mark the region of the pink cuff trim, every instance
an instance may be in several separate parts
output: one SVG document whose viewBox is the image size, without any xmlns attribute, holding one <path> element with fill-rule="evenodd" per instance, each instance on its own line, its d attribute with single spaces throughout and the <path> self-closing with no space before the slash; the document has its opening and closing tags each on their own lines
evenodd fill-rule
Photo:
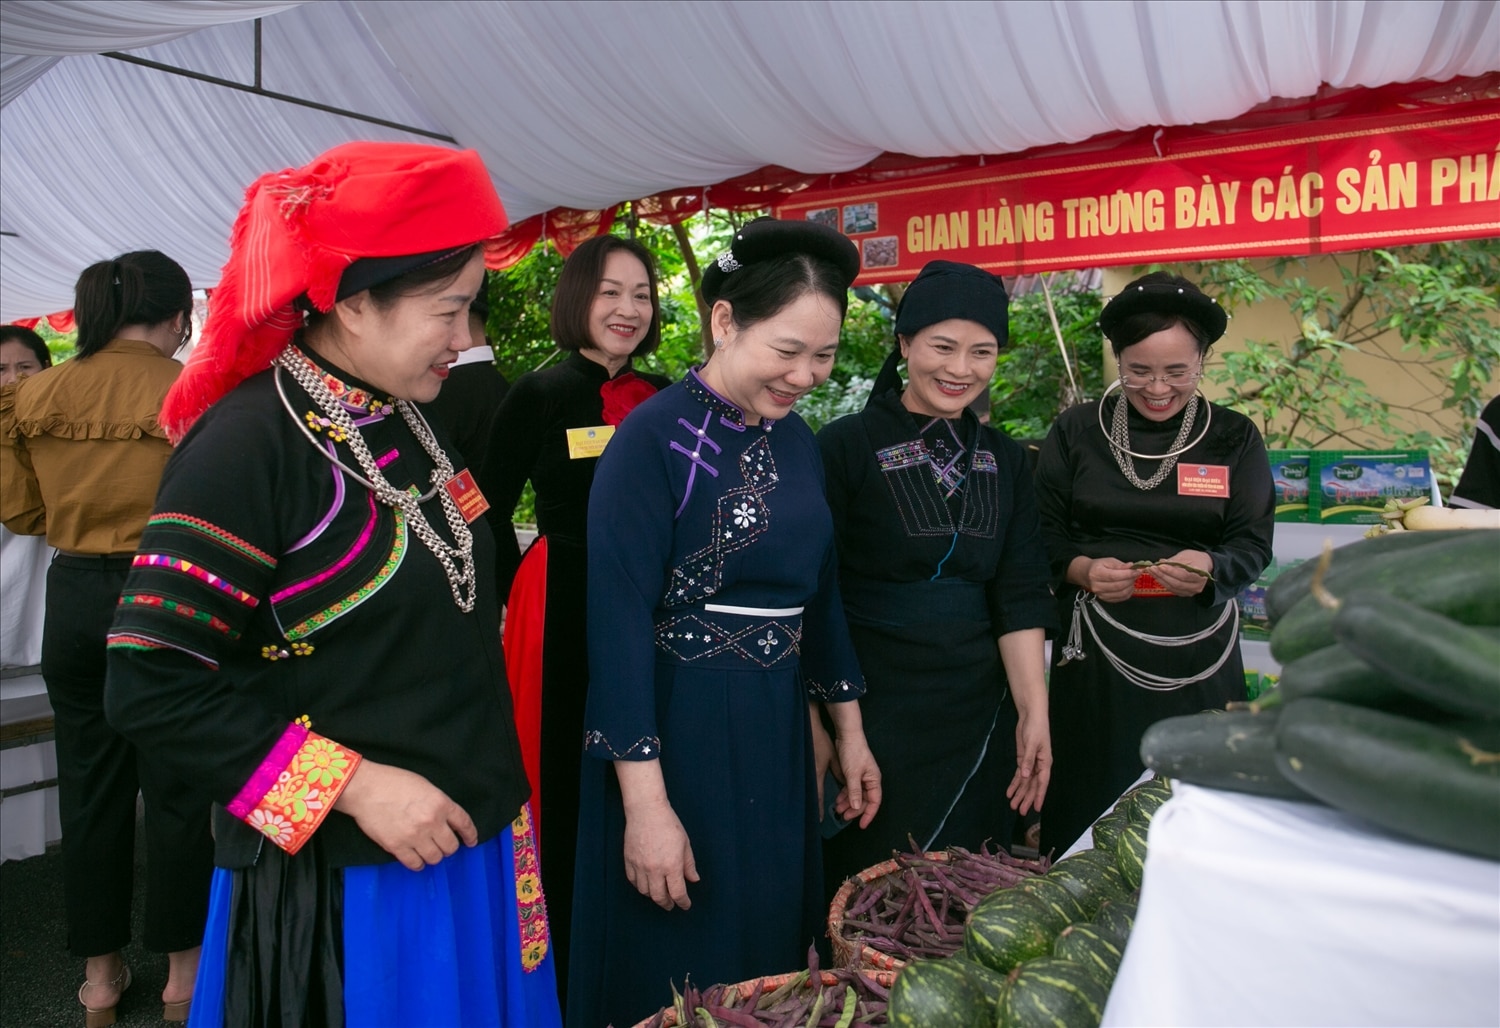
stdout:
<svg viewBox="0 0 1500 1028">
<path fill-rule="evenodd" d="M 267 792 L 275 785 L 281 772 L 285 770 L 308 736 L 309 730 L 306 726 L 293 722 L 273 746 L 261 764 L 226 808 L 236 819 L 245 820 L 258 805 Z"/>
</svg>

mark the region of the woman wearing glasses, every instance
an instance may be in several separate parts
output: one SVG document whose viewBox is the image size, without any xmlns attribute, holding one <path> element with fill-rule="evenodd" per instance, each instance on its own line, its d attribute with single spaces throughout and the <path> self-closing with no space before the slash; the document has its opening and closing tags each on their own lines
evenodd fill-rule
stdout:
<svg viewBox="0 0 1500 1028">
<path fill-rule="evenodd" d="M 1184 278 L 1156 272 L 1133 281 L 1106 305 L 1099 322 L 1120 364 L 1120 379 L 1099 402 L 1076 406 L 1060 415 L 1043 447 L 1037 471 L 1038 504 L 1065 634 L 1053 648 L 1050 703 L 1054 768 L 1042 824 L 1043 848 L 1066 849 L 1142 771 L 1138 745 L 1145 727 L 1166 717 L 1217 707 L 1244 696 L 1235 594 L 1258 577 L 1270 559 L 1274 508 L 1272 479 L 1261 433 L 1245 416 L 1207 401 L 1197 390 L 1209 348 L 1224 332 L 1228 319 L 1217 303 Z"/>
</svg>

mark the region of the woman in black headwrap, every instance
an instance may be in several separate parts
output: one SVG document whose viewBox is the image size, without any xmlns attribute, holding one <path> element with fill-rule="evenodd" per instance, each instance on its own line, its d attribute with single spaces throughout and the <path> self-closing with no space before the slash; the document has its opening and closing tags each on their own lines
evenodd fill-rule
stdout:
<svg viewBox="0 0 1500 1028">
<path fill-rule="evenodd" d="M 1055 582 L 1059 615 L 1071 625 L 1063 645 L 1054 646 L 1050 699 L 1057 770 L 1042 827 L 1043 847 L 1066 848 L 1143 772 L 1138 746 L 1144 729 L 1159 719 L 1215 707 L 1245 696 L 1235 594 L 1255 581 L 1270 559 L 1275 496 L 1264 443 L 1253 422 L 1236 412 L 1210 403 L 1196 392 L 1207 351 L 1227 327 L 1225 311 L 1189 281 L 1157 271 L 1128 284 L 1105 308 L 1099 322 L 1120 364 L 1119 395 L 1074 407 L 1058 417 L 1041 451 L 1037 475 L 1038 503 Z"/>
<path fill-rule="evenodd" d="M 1015 815 L 1042 805 L 1051 767 L 1043 641 L 1056 624 L 1028 463 L 1021 447 L 996 429 L 980 424 L 968 405 L 986 393 L 1008 330 L 1006 292 L 999 278 L 970 265 L 933 260 L 908 288 L 896 316 L 897 343 L 863 411 L 829 424 L 819 435 L 839 554 L 841 587 L 851 632 L 868 687 L 864 714 L 867 739 L 886 772 L 883 806 L 866 832 L 839 832 L 825 844 L 825 879 L 831 891 L 843 879 L 908 847 L 908 835 L 925 850 L 955 844 L 976 848 L 987 839 L 1008 846 Z M 902 384 L 896 365 L 905 358 L 908 382 Z"/>
</svg>

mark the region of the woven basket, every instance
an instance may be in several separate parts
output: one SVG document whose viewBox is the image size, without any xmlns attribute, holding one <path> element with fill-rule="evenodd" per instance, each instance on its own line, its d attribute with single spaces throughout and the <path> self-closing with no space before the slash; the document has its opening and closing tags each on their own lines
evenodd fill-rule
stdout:
<svg viewBox="0 0 1500 1028">
<path fill-rule="evenodd" d="M 758 981 L 763 983 L 763 992 L 768 993 L 785 984 L 801 972 L 792 972 L 738 983 L 730 987 L 737 997 L 746 997 L 753 991 Z M 632 1028 L 644 1028 L 659 1013 L 665 1012 L 664 1028 L 678 1028 L 675 1011 L 664 1007 L 662 1011 L 654 1013 L 636 1024 Z M 875 971 L 869 975 L 878 984 L 888 989 L 893 985 L 896 975 L 895 971 Z M 832 985 L 838 980 L 832 973 L 825 971 L 820 974 L 823 986 Z"/>
<path fill-rule="evenodd" d="M 896 860 L 892 859 L 866 869 L 853 878 L 846 880 L 833 898 L 828 919 L 828 935 L 831 941 L 833 958 L 839 966 L 891 971 L 898 971 L 905 966 L 905 961 L 855 940 L 845 938 L 843 932 L 843 919 L 845 910 L 856 891 L 882 877 L 900 872 L 901 868 Z M 927 859 L 945 863 L 951 858 L 947 851 L 924 853 Z"/>
</svg>

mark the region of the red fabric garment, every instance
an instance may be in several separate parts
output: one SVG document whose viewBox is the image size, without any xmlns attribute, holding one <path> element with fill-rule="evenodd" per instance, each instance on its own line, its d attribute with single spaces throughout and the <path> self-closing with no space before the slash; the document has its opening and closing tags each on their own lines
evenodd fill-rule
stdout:
<svg viewBox="0 0 1500 1028">
<path fill-rule="evenodd" d="M 601 384 L 600 393 L 603 403 L 603 419 L 606 424 L 616 426 L 640 403 L 657 391 L 656 387 L 633 372 L 626 372 Z"/>
<path fill-rule="evenodd" d="M 543 638 L 546 606 L 547 549 L 545 537 L 538 537 L 523 557 L 513 581 L 506 609 L 503 645 L 507 675 L 512 693 L 514 716 L 525 770 L 531 786 L 531 806 L 539 838 L 542 813 L 540 764 L 541 744 Z"/>
<path fill-rule="evenodd" d="M 462 247 L 498 237 L 507 227 L 506 215 L 478 153 L 417 144 L 357 142 L 336 147 L 304 167 L 265 174 L 250 186 L 231 233 L 231 255 L 224 268 L 202 338 L 164 404 L 161 420 L 174 440 L 181 438 L 199 414 L 242 380 L 268 367 L 303 321 L 293 302 L 304 293 L 320 312 L 332 309 L 344 268 L 360 257 L 394 257 Z"/>
</svg>

